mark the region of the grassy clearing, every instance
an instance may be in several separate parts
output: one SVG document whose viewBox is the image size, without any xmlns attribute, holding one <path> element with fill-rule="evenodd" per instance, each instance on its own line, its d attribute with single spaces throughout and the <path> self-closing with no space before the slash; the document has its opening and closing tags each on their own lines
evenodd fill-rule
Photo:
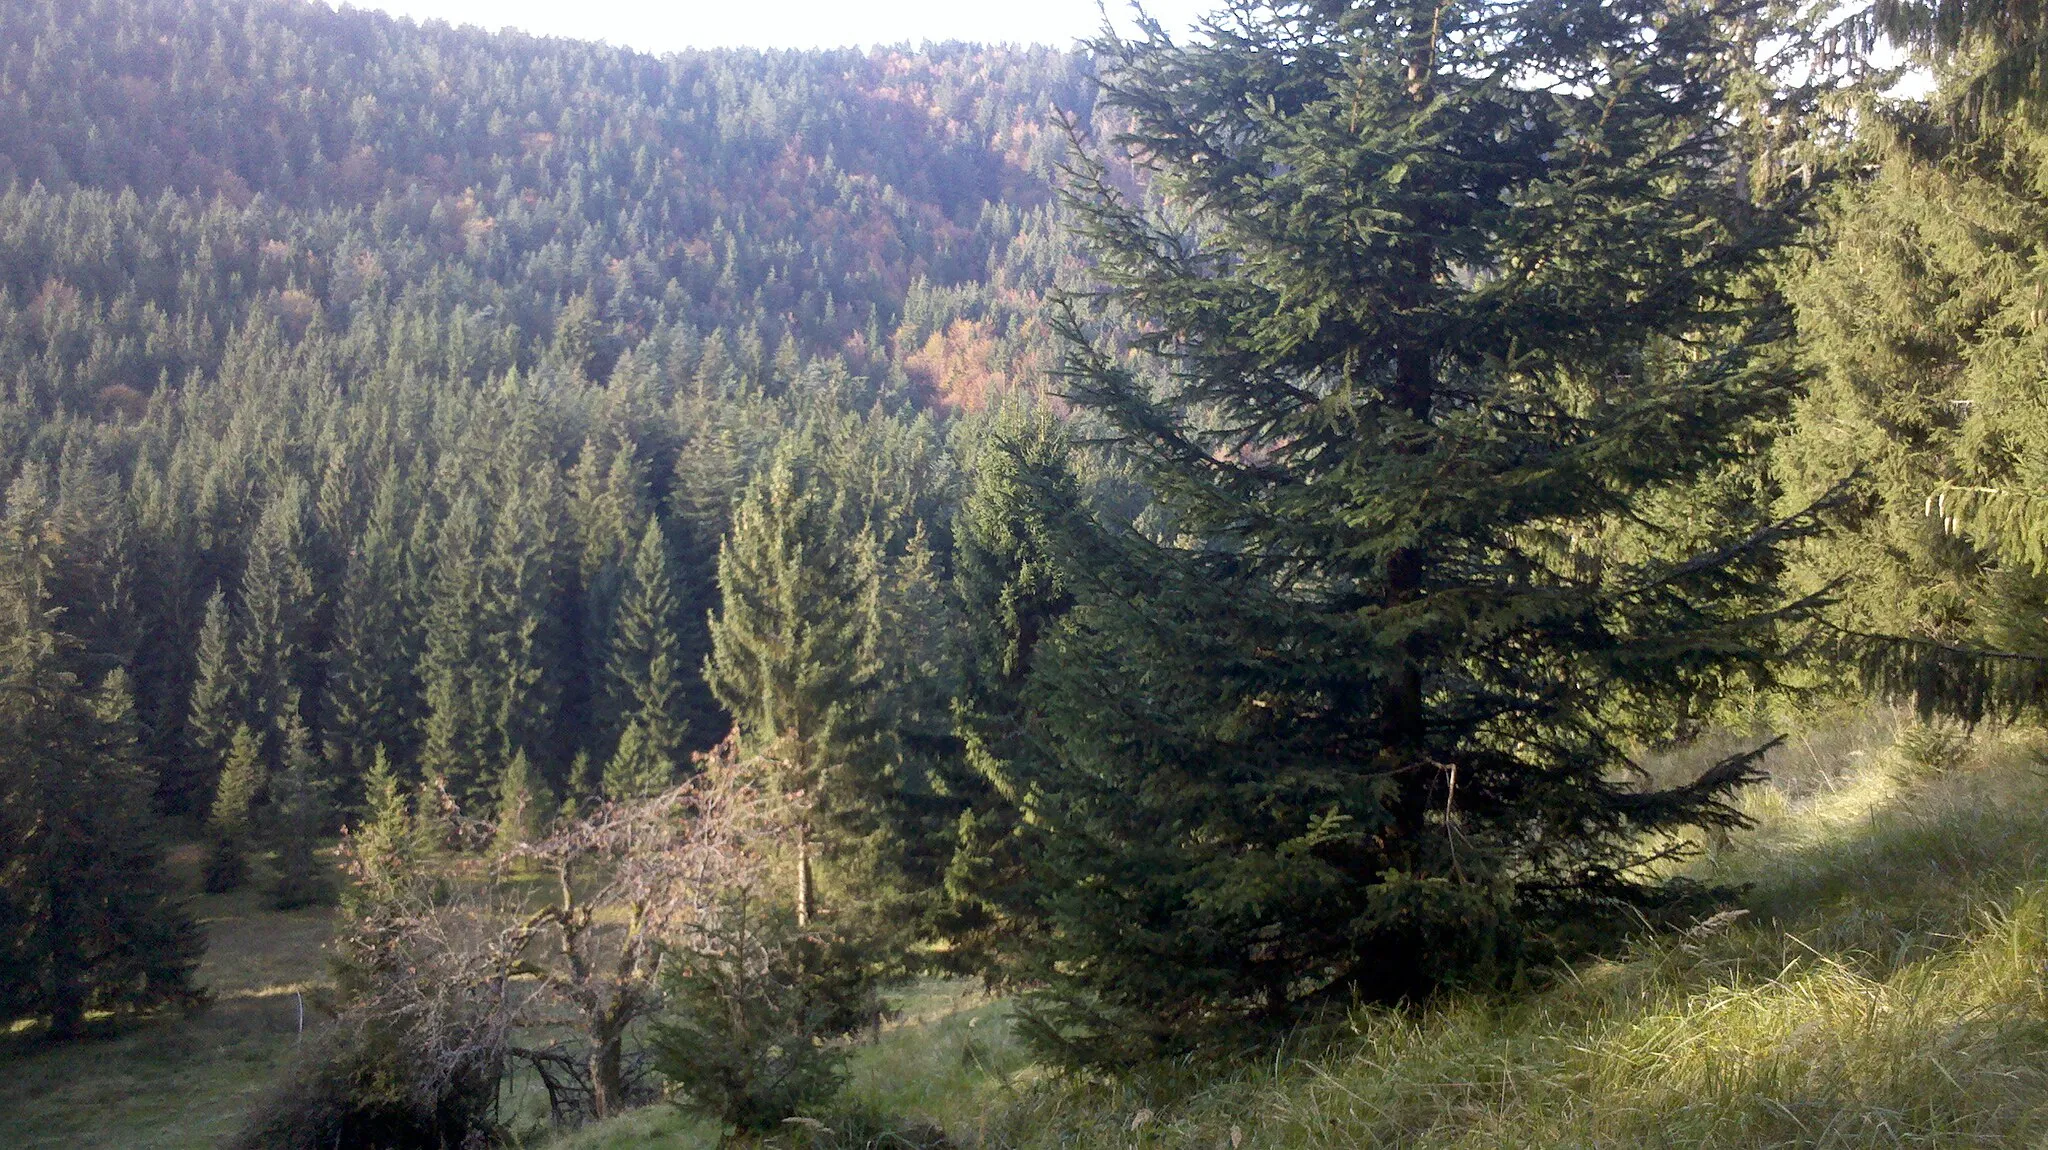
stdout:
<svg viewBox="0 0 2048 1150">
<path fill-rule="evenodd" d="M 198 981 L 213 991 L 214 1003 L 196 1012 L 138 1022 L 100 1037 L 53 1048 L 19 1036 L 0 1055 L 0 1142 L 12 1147 L 115 1147 L 157 1150 L 210 1147 L 232 1131 L 298 1039 L 299 994 L 323 982 L 326 972 L 322 948 L 333 931 L 333 910 L 321 908 L 282 913 L 270 910 L 261 891 L 245 889 L 226 896 L 196 896 L 193 909 L 210 937 Z M 199 847 L 175 851 L 172 863 L 195 886 Z"/>
<path fill-rule="evenodd" d="M 1362 1011 L 1320 1049 L 1237 1069 L 1194 1091 L 1066 1086 L 1033 1092 L 993 1124 L 987 1145 L 1538 1147 L 2029 1145 L 2048 1135 L 2048 792 L 2038 750 L 2028 738 L 1989 735 L 1946 772 L 1891 747 L 1897 732 L 1867 721 L 1778 753 L 1779 782 L 1750 797 L 1760 827 L 1720 847 L 1700 869 L 1709 877 L 1752 883 L 1747 917 L 1689 937 L 1646 942 L 1623 960 L 1584 965 L 1548 991 L 1516 1000 L 1477 998 L 1445 1004 L 1424 1016 Z"/>
<path fill-rule="evenodd" d="M 957 1145 L 997 1147 L 1723 1147 L 2012 1146 L 2048 1141 L 2048 771 L 2036 736 L 1983 731 L 1969 741 L 1886 713 L 1859 716 L 1791 741 L 1772 756 L 1773 783 L 1747 797 L 1758 828 L 1716 845 L 1695 873 L 1751 886 L 1740 915 L 1683 936 L 1647 940 L 1613 961 L 1582 964 L 1536 994 L 1451 1000 L 1423 1013 L 1364 1011 L 1252 1064 L 1184 1069 L 1150 1083 L 1113 1086 L 1040 1078 L 1001 1025 L 1005 1009 L 958 988 L 928 987 L 896 1026 L 855 1059 L 844 1107 L 941 1123 Z M 566 1146 L 708 1146 L 708 1130 L 655 1132 L 673 1117 L 642 1114 L 585 1132 Z M 1669 763 L 1674 775 L 1701 764 Z"/>
<path fill-rule="evenodd" d="M 1757 1147 L 2048 1145 L 2048 741 L 2019 732 L 1981 732 L 1971 741 L 1876 714 L 1796 738 L 1772 757 L 1773 783 L 1747 798 L 1759 827 L 1714 846 L 1696 873 L 1749 886 L 1742 916 L 1684 936 L 1647 940 L 1614 960 L 1580 965 L 1537 994 L 1452 1000 L 1423 1013 L 1363 1011 L 1252 1064 L 1186 1069 L 1149 1083 L 1110 1086 L 1053 1079 L 1031 1065 L 1006 1024 L 1009 1008 L 965 983 L 923 982 L 897 999 L 898 1016 L 852 1057 L 842 1110 L 944 1129 L 956 1145 L 986 1147 Z M 294 993 L 320 978 L 330 912 L 274 913 L 246 893 L 198 901 L 214 943 L 201 977 L 218 995 L 211 1009 L 57 1050 L 17 1046 L 0 1056 L 0 1143 L 10 1146 L 204 1147 L 229 1131 L 295 1041 Z M 562 1150 L 716 1147 L 717 1130 L 668 1106 L 552 1138 L 538 1131 L 522 1144 Z"/>
</svg>

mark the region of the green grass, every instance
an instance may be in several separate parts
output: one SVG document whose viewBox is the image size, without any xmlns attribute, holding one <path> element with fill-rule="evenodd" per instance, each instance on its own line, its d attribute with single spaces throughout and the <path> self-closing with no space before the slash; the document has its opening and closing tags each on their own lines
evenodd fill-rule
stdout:
<svg viewBox="0 0 2048 1150">
<path fill-rule="evenodd" d="M 1700 869 L 1709 877 L 1753 883 L 1744 918 L 1692 937 L 1647 940 L 1619 960 L 1582 965 L 1548 991 L 1515 999 L 1474 996 L 1422 1014 L 1362 1011 L 1320 1049 L 1233 1069 L 1195 1090 L 1168 1091 L 1062 1085 L 1032 1093 L 993 1124 L 984 1145 L 1520 1147 L 1996 1146 L 2040 1144 L 2048 1131 L 2048 791 L 2037 750 L 2024 737 L 1985 735 L 1968 765 L 1938 776 L 1887 751 L 1888 731 L 1830 732 L 1831 747 L 1804 765 L 1797 744 L 1778 755 L 1781 781 L 1749 798 L 1760 827 L 1721 847 Z"/>
<path fill-rule="evenodd" d="M 1422 1012 L 1360 1011 L 1253 1062 L 1189 1069 L 1148 1082 L 1107 1085 L 1060 1079 L 1032 1066 L 1008 1026 L 1009 1006 L 962 982 L 920 982 L 896 999 L 897 1016 L 852 1057 L 845 1096 L 819 1119 L 856 1111 L 944 1129 L 955 1145 L 974 1147 L 1804 1147 L 2048 1145 L 2048 765 L 2040 735 L 1982 731 L 1961 750 L 1891 714 L 1872 714 L 1797 737 L 1772 757 L 1773 783 L 1746 798 L 1758 828 L 1714 845 L 1693 873 L 1749 886 L 1740 916 L 1686 936 L 1647 938 L 1612 959 L 1578 965 L 1535 994 L 1459 997 Z M 295 1041 L 294 992 L 322 976 L 328 912 L 273 913 L 244 894 L 198 903 L 215 943 L 201 976 L 219 995 L 213 1007 L 60 1049 L 16 1045 L 0 1057 L 0 1145 L 202 1147 L 229 1131 Z M 526 1140 L 556 1150 L 716 1147 L 714 1126 L 661 1104 L 583 1130 Z M 1663 764 L 1664 774 L 1697 769 L 1696 761 Z"/>
<path fill-rule="evenodd" d="M 193 910 L 208 932 L 209 946 L 197 980 L 213 992 L 213 1003 L 197 1011 L 128 1023 L 101 1036 L 53 1047 L 27 1036 L 16 1036 L 0 1056 L 0 1143 L 12 1147 L 115 1147 L 153 1150 L 213 1146 L 232 1131 L 298 1039 L 299 994 L 322 983 L 326 974 L 322 947 L 332 933 L 334 912 L 327 907 L 282 913 L 270 910 L 259 890 L 242 890 L 226 896 L 196 896 Z M 173 853 L 173 866 L 190 880 L 197 867 L 199 848 L 188 846 Z"/>
<path fill-rule="evenodd" d="M 1771 758 L 1774 782 L 1746 799 L 1758 827 L 1716 845 L 1693 873 L 1750 887 L 1739 915 L 1686 936 L 1645 939 L 1617 958 L 1579 965 L 1536 994 L 1460 997 L 1421 1012 L 1364 1010 L 1250 1064 L 1185 1069 L 1151 1082 L 1108 1086 L 1038 1075 L 1003 1028 L 1004 1009 L 954 988 L 926 988 L 903 1021 L 857 1057 L 843 1106 L 940 1122 L 958 1145 L 996 1147 L 1736 1147 L 2001 1146 L 2048 1145 L 2048 769 L 2031 735 L 1982 731 L 1948 771 L 1894 745 L 1929 745 L 1902 717 L 1877 712 L 1796 738 Z M 573 1145 L 708 1146 L 702 1131 L 687 1136 Z M 1705 752 L 1663 768 L 1674 775 L 1699 768 Z"/>
</svg>

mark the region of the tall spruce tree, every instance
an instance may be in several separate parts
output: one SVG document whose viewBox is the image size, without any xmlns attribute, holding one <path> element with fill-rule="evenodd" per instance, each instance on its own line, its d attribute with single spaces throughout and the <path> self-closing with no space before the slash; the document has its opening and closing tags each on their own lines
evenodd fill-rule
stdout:
<svg viewBox="0 0 2048 1150">
<path fill-rule="evenodd" d="M 750 484 L 734 512 L 732 532 L 718 556 L 721 605 L 711 624 L 712 651 L 704 675 L 719 700 L 734 716 L 743 744 L 772 765 L 776 790 L 798 804 L 794 905 L 805 923 L 816 910 L 817 870 L 829 871 L 828 880 L 858 884 L 866 877 L 846 874 L 873 857 L 862 848 L 887 827 L 891 788 L 880 753 L 872 606 L 874 568 L 863 556 L 870 543 L 847 498 L 819 464 L 817 444 L 799 432 L 778 448 L 770 465 Z"/>
<path fill-rule="evenodd" d="M 349 552 L 341 584 L 330 663 L 323 735 L 344 783 L 350 786 L 376 748 L 404 752 L 416 744 L 417 720 L 413 704 L 416 699 L 417 627 L 406 593 L 405 518 L 407 486 L 393 470 L 381 479 L 364 530 Z"/>
<path fill-rule="evenodd" d="M 506 494 L 490 531 L 490 543 L 483 565 L 483 616 L 471 623 L 480 629 L 484 655 L 482 697 L 492 730 L 477 784 L 485 800 L 495 794 L 499 773 L 521 751 L 538 763 L 559 762 L 558 729 L 562 700 L 561 629 L 556 610 L 560 581 L 558 549 L 562 531 L 559 489 L 551 461 L 536 459 L 525 471 L 525 478 Z"/>
<path fill-rule="evenodd" d="M 237 656 L 250 720 L 277 758 L 285 754 L 284 732 L 295 721 L 302 723 L 313 660 L 313 621 L 317 606 L 318 589 L 310 563 L 310 499 L 305 481 L 292 475 L 265 507 L 251 538 L 239 599 L 241 617 L 237 631 Z"/>
<path fill-rule="evenodd" d="M 1046 929 L 1032 962 L 1051 988 L 1034 1035 L 1059 1054 L 1103 1064 L 1214 1039 L 1238 1020 L 1285 1020 L 1320 1001 L 1411 996 L 1518 961 L 1559 929 L 1677 897 L 1640 869 L 1658 832 L 1739 822 L 1728 795 L 1753 775 L 1751 753 L 1730 757 L 1687 786 L 1652 792 L 1630 781 L 1631 747 L 1672 729 L 1682 700 L 1731 676 L 1767 676 L 1788 611 L 1774 587 L 1781 545 L 1807 527 L 1806 516 L 1699 525 L 1668 494 L 1745 463 L 1758 422 L 1782 413 L 1797 381 L 1782 347 L 1790 325 L 1767 273 L 1803 223 L 1811 195 L 1773 133 L 1809 111 L 1800 34 L 1762 4 L 1363 2 L 1234 7 L 1185 47 L 1159 34 L 1097 44 L 1107 102 L 1131 118 L 1119 146 L 1145 159 L 1162 211 L 1134 206 L 1100 169 L 1081 171 L 1069 197 L 1116 319 L 1136 332 L 1137 362 L 1095 346 L 1071 316 L 1066 394 L 1100 424 L 1154 498 L 1135 522 L 1074 504 L 1044 469 L 1020 477 L 1021 500 L 1075 605 L 1035 648 L 1028 692 L 1038 749 L 1019 784 Z"/>
<path fill-rule="evenodd" d="M 687 721 L 684 717 L 682 648 L 677 628 L 681 607 L 676 591 L 674 565 L 660 520 L 650 518 L 643 530 L 613 616 L 612 634 L 606 646 L 609 710 L 625 724 L 620 736 L 620 754 L 624 753 L 625 731 L 636 728 L 634 754 L 644 760 L 626 773 L 650 781 L 658 774 L 671 779 L 685 761 Z"/>
<path fill-rule="evenodd" d="M 2036 285 L 2048 269 L 2048 130 L 2023 114 L 1962 116 L 1976 74 L 1948 72 L 1929 102 L 1896 105 L 1866 123 L 1862 143 L 1869 178 L 1845 189 L 1830 209 L 1827 248 L 1795 280 L 1803 352 L 1816 370 L 1776 456 L 1792 498 L 1803 497 L 1845 474 L 1857 477 L 1842 529 L 1803 547 L 1796 574 L 1809 585 L 1836 589 L 1831 620 L 1848 634 L 1905 640 L 1852 643 L 1862 675 L 1845 687 L 1877 686 L 1968 717 L 2048 698 L 2048 393 L 2039 366 L 2048 350 L 2048 324 Z M 1838 675 L 1846 660 L 1822 668 Z"/>
<path fill-rule="evenodd" d="M 1050 482 L 1057 485 L 1056 504 L 1077 504 L 1084 495 L 1069 467 L 1073 447 L 1062 428 L 1047 414 L 1016 405 L 1000 414 L 985 432 L 988 442 L 974 466 L 954 524 L 954 594 L 959 609 L 959 683 L 951 711 L 961 753 L 947 787 L 964 803 L 950 837 L 951 854 L 944 882 L 946 905 L 940 929 L 963 960 L 990 970 L 1023 966 L 1039 916 L 1030 883 L 1028 827 L 1023 823 L 1033 739 L 1028 681 L 1038 642 L 1072 605 L 1058 564 L 1052 561 L 1027 483 Z"/>
<path fill-rule="evenodd" d="M 184 772 L 203 799 L 218 779 L 235 727 L 243 720 L 241 693 L 242 683 L 235 667 L 231 617 L 224 592 L 217 586 L 207 602 L 194 653 L 196 668 L 186 725 L 194 761 Z"/>
<path fill-rule="evenodd" d="M 277 849 L 277 877 L 270 894 L 275 908 L 288 910 L 321 903 L 333 895 L 331 882 L 320 866 L 316 853 L 317 838 L 326 830 L 327 806 L 319 760 L 313 746 L 312 737 L 302 723 L 291 721 L 282 736 L 286 748 L 284 768 L 274 780 L 271 822 Z"/>
<path fill-rule="evenodd" d="M 66 573 L 65 546 L 78 536 L 58 523 L 39 470 L 30 468 L 7 491 L 4 521 L 0 521 L 0 876 L 0 1006 L 12 1017 L 46 1017 L 53 1035 L 64 1039 L 82 1032 L 88 1011 L 150 1007 L 190 997 L 203 937 L 168 881 L 151 812 L 152 783 L 139 755 L 137 728 L 125 672 L 109 672 L 97 693 L 87 690 L 77 670 L 88 654 L 64 630 L 48 584 Z"/>
<path fill-rule="evenodd" d="M 484 614 L 485 586 L 483 567 L 484 527 L 480 505 L 473 494 L 464 493 L 454 502 L 440 526 L 429 583 L 418 674 L 422 695 L 420 770 L 429 781 L 434 780 L 460 803 L 488 801 L 490 793 L 483 768 L 491 752 L 494 710 L 487 699 L 482 672 L 484 648 L 477 624 Z"/>
</svg>

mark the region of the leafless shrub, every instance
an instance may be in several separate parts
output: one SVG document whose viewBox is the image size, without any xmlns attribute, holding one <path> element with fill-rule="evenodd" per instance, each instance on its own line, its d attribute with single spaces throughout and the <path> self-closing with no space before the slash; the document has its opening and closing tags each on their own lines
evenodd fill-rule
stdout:
<svg viewBox="0 0 2048 1150">
<path fill-rule="evenodd" d="M 389 835 L 351 837 L 343 851 L 357 890 L 341 948 L 347 970 L 345 1014 L 403 1028 L 430 1074 L 453 1074 L 478 1065 L 528 1064 L 546 1085 L 556 1118 L 609 1117 L 637 1100 L 635 1065 L 625 1049 L 629 1030 L 660 1007 L 659 969 L 664 951 L 701 929 L 735 893 L 766 889 L 765 849 L 782 830 L 729 742 L 699 761 L 699 770 L 684 784 L 643 799 L 603 804 L 581 818 L 559 822 L 541 838 L 486 859 L 456 857 L 439 866 L 395 865 Z M 496 835 L 488 824 L 426 811 L 443 834 L 465 843 L 489 843 Z"/>
</svg>

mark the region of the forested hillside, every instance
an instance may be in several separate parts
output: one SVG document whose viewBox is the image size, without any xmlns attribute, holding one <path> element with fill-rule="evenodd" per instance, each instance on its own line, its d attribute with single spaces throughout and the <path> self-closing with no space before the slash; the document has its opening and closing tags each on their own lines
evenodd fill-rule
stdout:
<svg viewBox="0 0 2048 1150">
<path fill-rule="evenodd" d="M 920 412 L 975 407 L 1023 382 L 1044 343 L 1028 330 L 1057 259 L 1047 181 L 1066 144 L 1053 112 L 1090 113 L 1084 65 L 1066 53 L 939 47 L 923 53 L 723 53 L 663 60 L 567 42 L 496 38 L 299 4 L 11 5 L 5 13 L 0 375 L 8 382 L 4 470 L 38 472 L 77 527 L 68 553 L 93 569 L 54 588 L 98 666 L 128 666 L 166 811 L 205 811 L 218 757 L 239 721 L 270 740 L 297 718 L 348 796 L 369 753 L 530 755 L 558 791 L 579 753 L 605 766 L 624 726 L 616 611 L 653 576 L 675 581 L 656 631 L 679 631 L 678 692 L 656 723 L 693 748 L 724 735 L 696 676 L 715 551 L 730 505 L 775 429 L 809 406 L 823 423 L 845 410 L 876 439 L 862 466 L 913 472 L 941 434 Z M 489 787 L 497 769 L 464 757 L 461 787 Z M 877 500 L 904 492 L 876 474 Z M 653 559 L 634 566 L 652 524 Z M 916 531 L 886 533 L 898 553 Z"/>
<path fill-rule="evenodd" d="M 239 1145 L 453 1145 L 612 1117 L 665 1093 L 728 1131 L 774 1132 L 828 1098 L 913 980 L 968 975 L 1005 994 L 1017 1048 L 1068 1083 L 1144 1083 L 1344 1016 L 1553 985 L 1570 965 L 1710 920 L 1743 896 L 1721 854 L 1754 822 L 1777 735 L 1876 701 L 1917 706 L 1896 755 L 1934 771 L 1964 761 L 1968 722 L 2032 723 L 2048 691 L 2040 143 L 2031 17 L 1897 7 L 1796 13 L 1762 1 L 1240 5 L 1183 43 L 1152 26 L 1070 50 L 968 46 L 667 55 L 413 23 L 298 0 L 32 0 L 0 9 L 0 1000 L 20 1034 L 62 1039 L 203 999 L 196 906 L 313 915 L 330 935 L 314 1035 L 239 1134 Z M 1926 98 L 1895 99 L 1865 52 L 1883 39 L 1936 79 Z"/>
</svg>

